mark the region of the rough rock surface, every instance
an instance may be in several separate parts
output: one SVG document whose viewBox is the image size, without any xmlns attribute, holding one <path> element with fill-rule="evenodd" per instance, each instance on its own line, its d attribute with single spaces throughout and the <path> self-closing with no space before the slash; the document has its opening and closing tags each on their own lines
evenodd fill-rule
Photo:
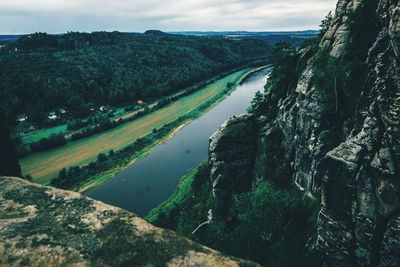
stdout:
<svg viewBox="0 0 400 267">
<path fill-rule="evenodd" d="M 210 164 L 214 171 L 211 175 L 211 181 L 217 184 L 221 181 L 232 179 L 232 176 L 214 175 L 221 162 L 226 166 L 230 165 L 229 158 L 218 150 L 218 140 L 223 140 L 225 146 L 239 155 L 243 152 L 244 157 L 235 157 L 234 162 L 255 162 L 252 166 L 245 164 L 239 169 L 241 173 L 253 173 L 247 177 L 247 183 L 253 183 L 260 179 L 271 179 L 278 183 L 287 178 L 306 193 L 321 196 L 321 209 L 318 221 L 318 234 L 313 246 L 322 256 L 326 266 L 400 266 L 400 0 L 339 0 L 333 23 L 321 41 L 320 48 L 343 63 L 349 62 L 353 54 L 360 54 L 360 44 L 368 46 L 362 61 L 366 63 L 367 81 L 363 84 L 359 84 L 343 94 L 341 101 L 343 112 L 333 108 L 336 105 L 320 96 L 313 80 L 316 71 L 311 60 L 306 65 L 298 79 L 297 85 L 287 88 L 286 92 L 269 91 L 265 95 L 266 110 L 260 118 L 242 117 L 241 124 L 255 125 L 255 133 L 249 134 L 245 129 L 242 134 L 247 137 L 246 143 L 257 144 L 255 148 L 251 145 L 248 151 L 244 149 L 242 140 L 236 130 L 231 137 L 230 123 L 221 128 L 220 132 L 215 134 L 210 146 Z M 366 18 L 371 19 L 376 18 L 377 30 L 371 29 L 364 40 L 357 40 L 356 27 L 366 27 L 363 23 Z M 230 192 L 233 185 L 229 184 L 228 188 L 218 188 L 221 194 Z M 249 155 L 249 151 L 256 151 L 253 155 Z"/>
<path fill-rule="evenodd" d="M 233 195 L 236 193 L 248 192 L 251 188 L 252 180 L 248 178 L 252 177 L 252 167 L 254 164 L 254 155 L 256 150 L 255 135 L 255 128 L 254 121 L 250 115 L 244 115 L 239 117 L 234 117 L 223 124 L 220 128 L 210 139 L 209 153 L 210 159 L 210 173 L 212 184 L 213 195 L 217 201 L 217 205 L 221 207 L 217 210 L 222 212 L 227 211 Z M 230 149 L 226 149 L 232 143 L 236 145 Z M 222 218 L 224 217 L 224 214 L 219 214 Z"/>
<path fill-rule="evenodd" d="M 259 266 L 256 264 L 222 255 L 215 251 L 197 244 L 170 231 L 154 227 L 142 219 L 126 211 L 90 199 L 77 193 L 36 185 L 18 178 L 0 177 L 0 266 Z"/>
</svg>

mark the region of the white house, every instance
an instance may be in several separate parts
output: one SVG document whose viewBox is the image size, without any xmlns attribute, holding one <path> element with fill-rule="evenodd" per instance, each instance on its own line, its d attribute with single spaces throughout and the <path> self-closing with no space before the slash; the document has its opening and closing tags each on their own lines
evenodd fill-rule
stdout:
<svg viewBox="0 0 400 267">
<path fill-rule="evenodd" d="M 21 115 L 17 117 L 17 121 L 22 122 L 23 122 L 27 121 L 28 117 L 28 116 L 24 114 L 22 115 Z"/>
<path fill-rule="evenodd" d="M 55 112 L 50 112 L 48 115 L 48 119 L 53 120 L 57 119 L 58 117 Z"/>
</svg>

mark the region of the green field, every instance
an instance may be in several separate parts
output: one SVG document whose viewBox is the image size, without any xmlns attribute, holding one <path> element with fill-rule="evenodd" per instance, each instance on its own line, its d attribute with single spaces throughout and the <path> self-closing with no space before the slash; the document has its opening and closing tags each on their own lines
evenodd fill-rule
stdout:
<svg viewBox="0 0 400 267">
<path fill-rule="evenodd" d="M 161 109 L 147 115 L 143 117 L 110 130 L 87 138 L 82 139 L 48 151 L 34 154 L 20 160 L 21 167 L 24 175 L 30 174 L 36 182 L 43 184 L 48 184 L 52 178 L 56 177 L 61 169 L 73 166 L 82 166 L 96 159 L 99 153 L 111 150 L 118 150 L 134 142 L 137 138 L 142 137 L 149 133 L 155 128 L 159 128 L 166 124 L 174 121 L 180 117 L 196 108 L 226 88 L 226 86 L 229 82 L 236 83 L 252 70 L 247 69 L 236 72 L 221 79 L 190 95 L 182 98 Z"/>
<path fill-rule="evenodd" d="M 33 143 L 31 142 L 36 142 L 43 138 L 47 138 L 51 135 L 53 134 L 64 133 L 67 131 L 67 125 L 65 124 L 57 126 L 50 128 L 41 130 L 31 133 L 22 136 L 22 142 L 26 144 Z"/>
</svg>

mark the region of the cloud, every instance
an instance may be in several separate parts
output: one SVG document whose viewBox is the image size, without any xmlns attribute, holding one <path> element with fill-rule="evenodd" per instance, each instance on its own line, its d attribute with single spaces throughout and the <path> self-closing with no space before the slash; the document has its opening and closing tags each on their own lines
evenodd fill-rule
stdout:
<svg viewBox="0 0 400 267">
<path fill-rule="evenodd" d="M 270 30 L 288 30 L 317 29 L 320 21 L 329 11 L 334 9 L 336 0 L 203 0 L 63 0 L 0 0 L 0 33 L 27 33 L 39 31 L 56 33 L 70 31 L 82 31 L 115 30 L 131 32 L 136 31 L 143 31 L 147 29 L 158 29 L 166 31 L 193 30 Z"/>
</svg>

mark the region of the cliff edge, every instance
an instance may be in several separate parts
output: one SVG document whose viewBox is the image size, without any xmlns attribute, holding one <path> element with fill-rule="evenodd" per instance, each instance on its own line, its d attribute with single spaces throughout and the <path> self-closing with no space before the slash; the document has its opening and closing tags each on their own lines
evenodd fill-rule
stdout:
<svg viewBox="0 0 400 267">
<path fill-rule="evenodd" d="M 256 264 L 223 255 L 215 251 L 195 243 L 172 232 L 155 227 L 131 213 L 88 198 L 77 193 L 57 189 L 33 184 L 25 180 L 9 177 L 0 177 L 0 266 L 7 266 L 259 266 Z"/>
<path fill-rule="evenodd" d="M 296 186 L 306 194 L 321 200 L 321 206 L 318 218 L 318 232 L 313 242 L 314 249 L 320 256 L 326 266 L 400 266 L 400 65 L 400 2 L 396 0 L 339 0 L 332 23 L 320 43 L 313 47 L 305 47 L 292 53 L 287 49 L 282 50 L 286 57 L 294 59 L 294 63 L 273 70 L 261 103 L 253 116 L 243 116 L 233 124 L 228 122 L 210 139 L 209 161 L 211 173 L 210 177 L 216 202 L 222 202 L 219 214 L 224 214 L 237 193 L 234 189 L 238 180 L 248 188 L 262 180 L 271 180 L 284 187 Z M 251 125 L 240 132 L 229 129 L 238 125 Z M 242 167 L 235 170 L 235 165 Z"/>
</svg>

